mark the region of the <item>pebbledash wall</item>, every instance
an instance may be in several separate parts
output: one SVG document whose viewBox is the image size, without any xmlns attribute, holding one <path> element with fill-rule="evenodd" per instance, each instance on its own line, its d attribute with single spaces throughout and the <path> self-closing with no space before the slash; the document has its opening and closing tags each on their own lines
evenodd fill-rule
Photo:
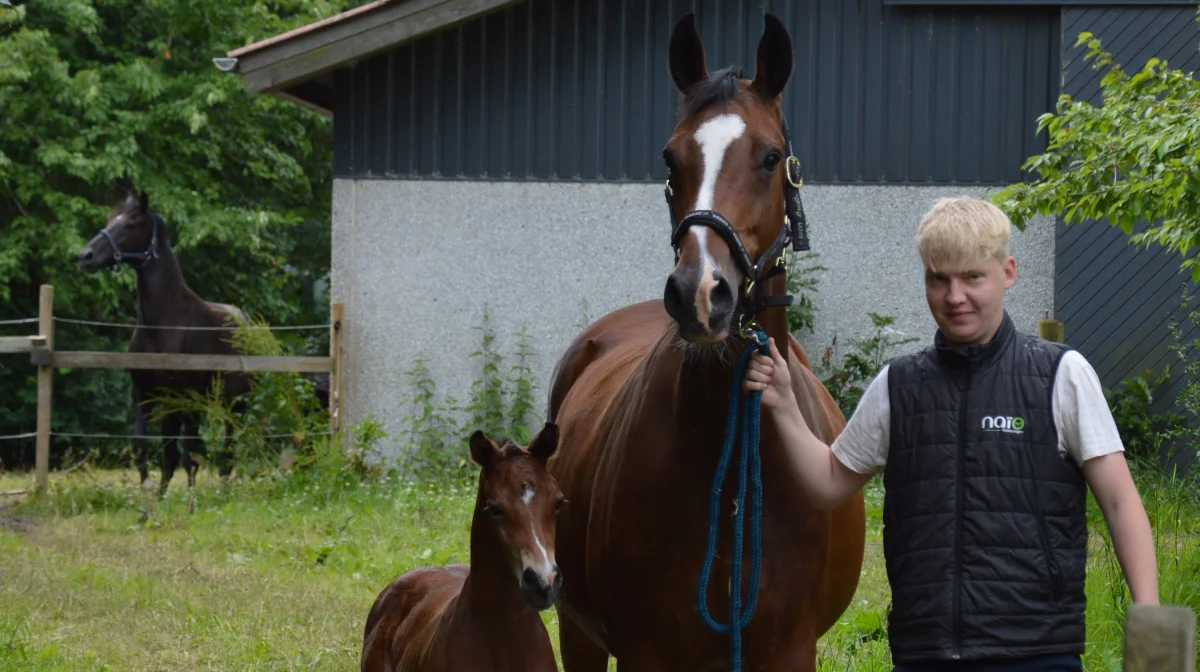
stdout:
<svg viewBox="0 0 1200 672">
<path fill-rule="evenodd" d="M 419 354 L 427 359 L 440 391 L 464 400 L 480 363 L 469 355 L 479 347 L 478 325 L 486 303 L 502 354 L 512 354 L 519 328 L 526 327 L 536 354 L 534 369 L 540 411 L 555 361 L 584 322 L 628 303 L 659 298 L 672 265 L 668 222 L 660 184 L 337 179 L 334 190 L 332 291 L 345 305 L 349 349 L 347 403 L 356 418 L 368 413 L 385 422 L 390 433 L 403 431 L 401 400 L 410 392 L 405 372 Z M 936 197 L 983 193 L 983 189 L 958 187 L 811 185 L 803 190 L 812 248 L 828 271 L 820 272 L 815 333 L 801 332 L 797 336 L 814 362 L 836 333 L 843 352 L 851 339 L 867 336 L 871 326 L 867 310 L 897 317 L 896 330 L 922 339 L 902 352 L 930 341 L 935 326 L 925 304 L 920 263 L 912 242 L 917 222 Z M 1019 280 L 1007 297 L 1010 312 L 1020 328 L 1036 330 L 1037 320 L 1053 309 L 1054 224 L 1043 220 L 1014 236 L 1013 251 L 1019 262 Z"/>
<path fill-rule="evenodd" d="M 345 304 L 348 353 L 347 400 L 351 422 L 372 414 L 392 435 L 402 435 L 408 370 L 416 356 L 425 356 L 442 394 L 464 401 L 477 370 L 478 324 L 487 305 L 502 354 L 510 357 L 522 325 L 531 337 L 540 410 L 555 360 L 584 323 L 629 302 L 660 298 L 672 262 L 660 151 L 673 125 L 676 94 L 667 72 L 666 47 L 675 20 L 695 10 L 712 69 L 737 63 L 750 77 L 764 10 L 782 17 L 796 46 L 795 69 L 783 102 L 807 182 L 802 194 L 821 271 L 816 295 L 816 332 L 797 334 L 814 361 L 836 336 L 842 350 L 871 332 L 868 311 L 895 316 L 898 335 L 919 338 L 901 353 L 930 343 L 935 326 L 927 310 L 913 236 L 922 214 L 942 196 L 980 195 L 1022 178 L 1021 162 L 1044 147 L 1035 118 L 1053 108 L 1067 71 L 1083 52 L 1072 47 L 1078 30 L 1127 28 L 1126 41 L 1145 44 L 1167 24 L 1186 34 L 1189 8 L 1130 3 L 1095 10 L 1047 2 L 786 1 L 527 0 L 391 48 L 332 73 L 335 156 L 332 295 Z M 1065 305 L 1059 290 L 1074 281 L 1056 268 L 1064 233 L 1045 217 L 1012 237 L 1019 278 L 1006 300 L 1019 329 L 1034 331 L 1039 320 Z M 1108 385 L 1120 366 L 1097 362 Z M 1092 255 L 1124 241 L 1107 239 L 1090 245 Z M 393 454 L 401 444 L 394 438 L 384 448 Z"/>
</svg>

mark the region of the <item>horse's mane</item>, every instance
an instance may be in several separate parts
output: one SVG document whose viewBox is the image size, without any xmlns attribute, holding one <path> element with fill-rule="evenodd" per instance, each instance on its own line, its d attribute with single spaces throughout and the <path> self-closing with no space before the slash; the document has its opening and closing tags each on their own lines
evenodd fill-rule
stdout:
<svg viewBox="0 0 1200 672">
<path fill-rule="evenodd" d="M 710 73 L 708 80 L 697 84 L 691 88 L 683 99 L 680 110 L 681 114 L 681 120 L 692 117 L 710 105 L 720 102 L 726 102 L 735 98 L 740 89 L 740 82 L 744 77 L 742 68 L 735 66 L 730 66 Z"/>
</svg>

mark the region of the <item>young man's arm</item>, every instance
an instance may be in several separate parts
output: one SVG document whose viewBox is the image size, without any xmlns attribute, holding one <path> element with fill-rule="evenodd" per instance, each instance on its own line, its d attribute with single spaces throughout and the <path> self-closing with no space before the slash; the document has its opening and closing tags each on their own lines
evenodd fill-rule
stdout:
<svg viewBox="0 0 1200 672">
<path fill-rule="evenodd" d="M 1149 522 L 1141 499 L 1130 474 L 1124 455 L 1120 451 L 1085 460 L 1082 467 L 1084 475 L 1110 530 L 1113 546 L 1135 603 L 1158 604 L 1156 552 Z"/>
<path fill-rule="evenodd" d="M 882 465 L 882 457 L 878 457 L 880 434 L 887 435 L 878 426 L 875 400 L 882 394 L 883 402 L 887 399 L 886 388 L 881 388 L 875 383 L 885 376 L 880 375 L 864 395 L 860 406 L 836 442 L 842 450 L 837 453 L 812 433 L 799 408 L 792 387 L 787 363 L 776 347 L 773 339 L 769 339 L 770 358 L 756 352 L 747 368 L 744 389 L 762 391 L 762 408 L 772 415 L 786 449 L 793 475 L 815 507 L 826 509 L 835 508 L 860 489 Z M 850 443 L 856 444 L 856 450 L 849 447 Z"/>
<path fill-rule="evenodd" d="M 1141 499 L 1129 471 L 1120 437 L 1095 371 L 1080 353 L 1072 351 L 1066 353 L 1061 361 L 1056 384 L 1055 400 L 1062 417 L 1063 438 L 1067 452 L 1081 467 L 1085 479 L 1103 514 L 1112 538 L 1114 549 L 1135 603 L 1158 604 L 1156 550 L 1149 522 Z"/>
</svg>

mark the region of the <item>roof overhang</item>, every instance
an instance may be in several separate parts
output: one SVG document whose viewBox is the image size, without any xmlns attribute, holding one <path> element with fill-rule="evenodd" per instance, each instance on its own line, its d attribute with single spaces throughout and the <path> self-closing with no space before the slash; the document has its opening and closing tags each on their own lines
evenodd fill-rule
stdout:
<svg viewBox="0 0 1200 672">
<path fill-rule="evenodd" d="M 270 93 L 331 117 L 334 106 L 333 71 L 348 66 L 418 38 L 518 3 L 523 0 L 377 0 L 368 4 L 293 30 L 228 52 L 226 59 L 215 59 L 219 68 L 239 74 L 251 91 Z"/>
</svg>

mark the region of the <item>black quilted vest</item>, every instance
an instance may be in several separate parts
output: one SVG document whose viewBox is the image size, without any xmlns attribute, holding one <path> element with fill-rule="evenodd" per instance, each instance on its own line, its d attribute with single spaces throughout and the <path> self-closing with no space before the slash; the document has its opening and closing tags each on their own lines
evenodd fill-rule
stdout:
<svg viewBox="0 0 1200 672">
<path fill-rule="evenodd" d="M 1052 413 L 1052 387 L 1064 346 L 1016 331 L 1008 314 L 990 344 L 951 347 L 938 332 L 933 347 L 895 360 L 889 365 L 890 446 L 884 474 L 884 550 L 893 603 L 887 624 L 894 663 L 1082 653 L 1085 639 L 1086 487 L 1080 468 L 1057 452 L 1057 432 Z"/>
</svg>

